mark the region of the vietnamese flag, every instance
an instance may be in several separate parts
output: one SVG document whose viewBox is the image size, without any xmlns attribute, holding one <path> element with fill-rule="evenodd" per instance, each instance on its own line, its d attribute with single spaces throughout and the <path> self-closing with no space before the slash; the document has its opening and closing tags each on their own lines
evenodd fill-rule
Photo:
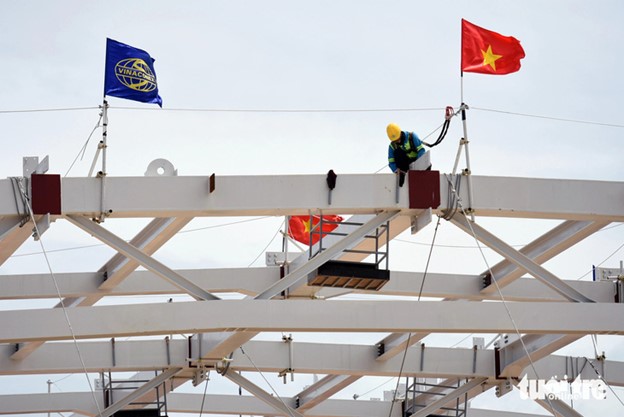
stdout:
<svg viewBox="0 0 624 417">
<path fill-rule="evenodd" d="M 306 245 L 313 245 L 317 243 L 321 236 L 318 226 L 310 236 L 310 230 L 319 224 L 321 217 L 316 215 L 312 217 L 312 221 L 310 221 L 310 216 L 305 215 L 303 216 L 292 216 L 289 221 L 288 230 L 289 235 L 294 239 Z M 334 215 L 321 216 L 323 220 L 322 227 L 323 236 L 332 231 L 339 226 L 336 224 L 344 219 L 340 216 Z"/>
<path fill-rule="evenodd" d="M 462 46 L 461 67 L 462 71 L 498 75 L 508 74 L 518 71 L 521 66 L 520 60 L 525 57 L 525 53 L 520 43 L 516 38 L 509 36 L 504 36 L 498 33 L 482 28 L 462 19 Z"/>
</svg>

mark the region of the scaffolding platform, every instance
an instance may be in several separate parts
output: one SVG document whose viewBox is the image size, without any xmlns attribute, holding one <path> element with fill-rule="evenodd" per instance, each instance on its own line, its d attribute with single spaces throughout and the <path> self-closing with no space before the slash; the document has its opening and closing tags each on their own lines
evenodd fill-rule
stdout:
<svg viewBox="0 0 624 417">
<path fill-rule="evenodd" d="M 316 277 L 310 278 L 307 285 L 314 286 L 367 290 L 379 290 L 389 281 L 390 273 L 387 269 L 379 269 L 377 264 L 346 261 L 338 261 L 332 260 L 319 267 Z"/>
</svg>

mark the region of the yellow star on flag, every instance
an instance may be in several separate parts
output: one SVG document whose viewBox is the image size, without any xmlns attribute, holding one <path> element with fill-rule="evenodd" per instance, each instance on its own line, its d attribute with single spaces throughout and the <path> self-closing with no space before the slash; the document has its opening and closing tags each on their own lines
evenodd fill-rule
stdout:
<svg viewBox="0 0 624 417">
<path fill-rule="evenodd" d="M 309 233 L 311 229 L 310 222 L 311 224 L 310 220 L 304 220 L 303 223 L 305 227 L 305 233 Z"/>
<path fill-rule="evenodd" d="M 497 55 L 492 52 L 492 48 L 489 44 L 487 51 L 485 51 L 481 50 L 483 57 L 483 66 L 488 65 L 490 65 L 493 70 L 496 71 L 496 67 L 495 62 L 503 56 L 501 55 Z"/>
</svg>

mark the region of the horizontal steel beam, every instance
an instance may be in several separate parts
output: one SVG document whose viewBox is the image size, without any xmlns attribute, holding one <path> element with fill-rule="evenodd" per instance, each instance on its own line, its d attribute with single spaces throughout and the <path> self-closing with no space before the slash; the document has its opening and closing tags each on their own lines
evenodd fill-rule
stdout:
<svg viewBox="0 0 624 417">
<path fill-rule="evenodd" d="M 502 303 L 458 302 L 364 301 L 278 300 L 231 300 L 216 302 L 192 302 L 90 307 L 80 307 L 66 310 L 77 339 L 93 338 L 228 331 L 386 332 L 481 333 L 520 333 L 605 334 L 624 334 L 624 321 L 614 321 L 612 317 L 618 317 L 624 313 L 624 304 L 582 303 L 507 303 L 507 308 Z M 0 344 L 34 340 L 66 340 L 72 337 L 61 309 L 39 310 L 0 311 Z M 507 309 L 514 319 L 517 330 L 509 318 Z"/>
<path fill-rule="evenodd" d="M 183 290 L 166 280 L 162 279 L 152 271 L 142 270 L 132 272 L 125 280 L 113 288 L 105 291 L 100 289 L 103 278 L 102 272 L 83 272 L 67 273 L 55 272 L 55 278 L 62 296 L 78 298 L 89 297 L 151 295 L 186 294 Z M 237 292 L 248 295 L 254 295 L 279 280 L 279 267 L 264 267 L 260 268 L 226 268 L 204 269 L 178 269 L 173 271 L 196 285 L 210 292 Z M 10 275 L 0 275 L 0 300 L 53 298 L 57 297 L 56 288 L 49 274 L 20 274 Z"/>
<path fill-rule="evenodd" d="M 396 181 L 394 174 L 344 174 L 332 192 L 331 206 L 327 200 L 328 191 L 325 175 L 279 175 L 229 176 L 217 177 L 218 186 L 214 192 L 209 193 L 209 176 L 186 177 L 182 176 L 160 177 L 106 177 L 106 205 L 114 210 L 109 217 L 184 217 L 307 214 L 310 208 L 320 209 L 327 214 L 372 214 L 382 210 L 399 210 L 409 213 L 408 187 L 399 188 L 399 203 L 395 200 Z M 472 175 L 473 207 L 479 216 L 537 218 L 583 220 L 624 221 L 624 214 L 621 210 L 624 182 L 497 177 L 486 177 Z M 96 178 L 62 178 L 62 209 L 64 215 L 96 216 L 101 212 L 100 180 Z M 0 180 L 0 216 L 15 216 L 15 205 L 10 180 Z M 447 196 L 448 183 L 441 174 L 440 195 Z M 433 213 L 440 214 L 448 208 L 445 200 Z M 460 197 L 467 201 L 465 186 Z"/>
<path fill-rule="evenodd" d="M 136 370 L 155 370 L 188 365 L 188 340 L 177 339 L 168 341 L 162 340 L 116 341 L 114 345 L 109 341 L 80 341 L 79 347 L 88 372 L 98 372 L 104 369 L 113 372 L 126 372 Z M 402 362 L 402 355 L 381 362 L 376 359 L 376 346 L 301 342 L 293 342 L 294 365 L 298 374 L 327 374 L 341 376 L 397 376 Z M 495 376 L 495 357 L 494 350 L 430 347 L 415 346 L 408 349 L 402 374 L 440 378 L 457 377 Z M 45 345 L 22 361 L 15 361 L 8 358 L 13 346 L 6 344 L 0 346 L 0 375 L 80 373 L 84 371 L 73 342 L 60 342 Z M 538 375 L 534 375 L 531 366 L 523 371 L 531 378 L 549 378 L 556 375 L 574 377 L 580 374 L 583 379 L 595 378 L 595 373 L 584 358 L 551 355 L 534 361 Z M 289 367 L 289 354 L 287 346 L 282 342 L 252 341 L 245 344 L 245 351 L 252 357 L 257 368 L 263 372 L 277 373 Z M 613 385 L 624 386 L 624 363 L 610 360 L 599 362 L 594 361 L 598 369 L 604 368 L 607 381 Z M 255 366 L 237 350 L 230 361 L 230 368 L 236 371 L 255 372 Z"/>
<path fill-rule="evenodd" d="M 249 395 L 242 396 L 221 394 L 197 394 L 172 392 L 167 394 L 167 411 L 177 413 L 185 413 L 209 415 L 215 414 L 220 415 L 252 415 L 273 416 L 283 415 L 257 398 Z M 69 392 L 68 393 L 0 395 L 0 414 L 19 414 L 69 412 L 95 417 L 99 413 L 91 392 Z M 386 401 L 348 400 L 328 400 L 313 409 L 312 415 L 318 417 L 367 417 L 372 416 L 401 417 L 401 407 L 393 407 L 393 413 L 389 416 L 390 402 Z M 102 409 L 102 395 L 96 395 L 98 404 Z M 281 397 L 287 402 L 293 399 Z"/>
<path fill-rule="evenodd" d="M 150 271 L 134 271 L 126 279 L 110 291 L 103 292 L 98 288 L 102 280 L 101 274 L 96 272 L 54 273 L 60 292 L 68 297 L 105 296 L 156 295 L 184 294 L 184 291 Z M 279 267 L 252 268 L 183 269 L 174 271 L 196 285 L 212 293 L 235 292 L 253 296 L 280 280 Z M 500 300 L 498 293 L 488 294 L 481 293 L 482 277 L 478 275 L 448 274 L 429 272 L 420 296 L 453 299 L 480 300 Z M 18 274 L 16 275 L 0 275 L 0 300 L 21 299 L 53 298 L 57 296 L 54 282 L 49 279 L 49 274 Z M 533 278 L 520 278 L 501 289 L 506 301 L 564 301 L 564 297 Z M 390 271 L 390 281 L 374 294 L 404 296 L 418 296 L 424 273 L 418 272 Z M 615 293 L 614 282 L 563 280 L 566 284 L 598 302 L 613 302 Z M 289 296 L 303 296 L 309 291 L 308 297 L 320 288 L 303 286 Z M 350 292 L 368 293 L 372 292 L 355 290 Z"/>
</svg>

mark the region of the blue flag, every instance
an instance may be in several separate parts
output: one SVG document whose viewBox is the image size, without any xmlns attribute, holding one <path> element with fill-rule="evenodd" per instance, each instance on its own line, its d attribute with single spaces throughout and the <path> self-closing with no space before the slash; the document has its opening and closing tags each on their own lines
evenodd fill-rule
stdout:
<svg viewBox="0 0 624 417">
<path fill-rule="evenodd" d="M 162 100 L 158 93 L 158 89 L 155 71 L 153 65 L 154 61 L 147 52 L 116 41 L 111 39 L 107 38 L 105 78 L 104 95 L 112 96 L 137 101 L 148 103 L 155 103 L 162 107 Z"/>
</svg>

